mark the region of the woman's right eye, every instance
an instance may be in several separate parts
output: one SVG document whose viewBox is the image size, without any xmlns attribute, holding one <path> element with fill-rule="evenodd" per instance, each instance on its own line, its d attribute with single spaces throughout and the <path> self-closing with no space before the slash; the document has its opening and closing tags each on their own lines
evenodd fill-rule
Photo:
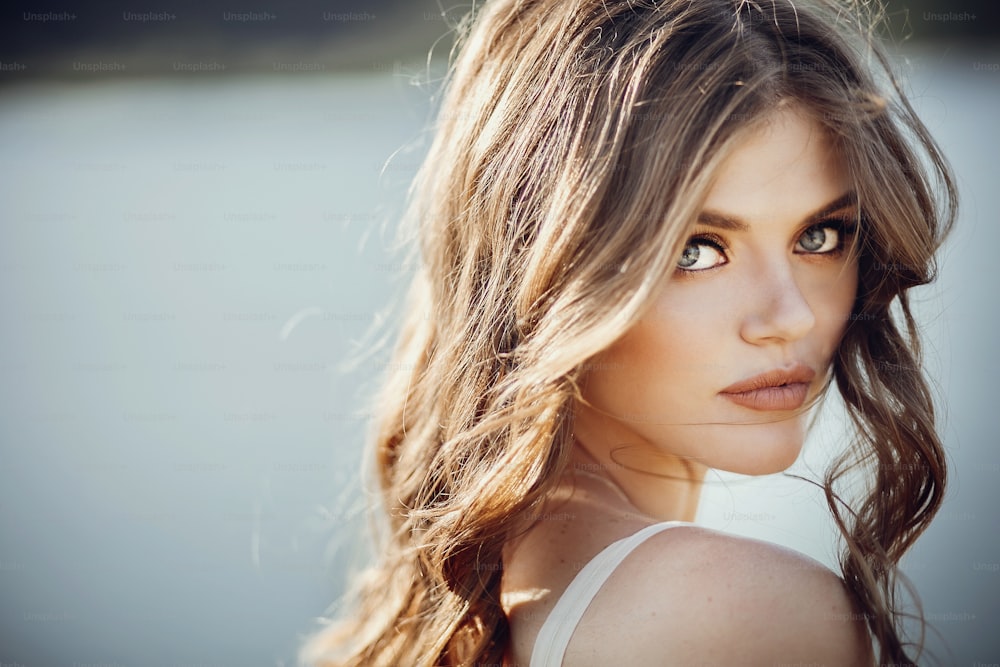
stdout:
<svg viewBox="0 0 1000 667">
<path fill-rule="evenodd" d="M 726 259 L 723 253 L 724 249 L 719 242 L 713 239 L 704 237 L 694 237 L 688 241 L 677 263 L 677 268 L 682 271 L 695 272 L 706 270 L 726 263 Z"/>
</svg>

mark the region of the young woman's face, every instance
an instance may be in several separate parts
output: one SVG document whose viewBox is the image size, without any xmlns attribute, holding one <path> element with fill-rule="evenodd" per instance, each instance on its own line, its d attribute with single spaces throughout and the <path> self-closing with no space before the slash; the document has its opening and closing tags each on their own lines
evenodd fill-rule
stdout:
<svg viewBox="0 0 1000 667">
<path fill-rule="evenodd" d="M 668 454 L 691 457 L 709 467 L 747 474 L 766 474 L 784 470 L 796 460 L 804 439 L 807 413 L 793 413 L 798 399 L 810 400 L 819 391 L 849 319 L 857 290 L 857 261 L 848 254 L 856 212 L 845 167 L 817 123 L 793 109 L 776 111 L 768 123 L 748 134 L 722 165 L 674 274 L 666 279 L 651 311 L 616 343 L 592 361 L 582 394 L 593 407 L 577 406 L 576 435 L 587 448 L 622 448 L 614 459 L 643 460 Z M 808 368 L 816 374 L 802 387 L 738 396 L 723 392 L 732 385 L 762 373 L 796 366 Z"/>
</svg>

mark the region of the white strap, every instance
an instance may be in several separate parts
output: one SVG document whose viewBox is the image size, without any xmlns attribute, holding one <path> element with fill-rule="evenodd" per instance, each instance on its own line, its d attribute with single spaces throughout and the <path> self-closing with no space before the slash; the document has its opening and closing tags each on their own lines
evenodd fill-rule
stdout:
<svg viewBox="0 0 1000 667">
<path fill-rule="evenodd" d="M 651 536 L 671 527 L 692 524 L 682 521 L 669 521 L 650 525 L 629 536 L 612 543 L 590 560 L 573 579 L 547 617 L 536 638 L 528 667 L 560 667 L 568 644 L 578 624 L 592 601 L 609 576 L 632 551 Z"/>
</svg>

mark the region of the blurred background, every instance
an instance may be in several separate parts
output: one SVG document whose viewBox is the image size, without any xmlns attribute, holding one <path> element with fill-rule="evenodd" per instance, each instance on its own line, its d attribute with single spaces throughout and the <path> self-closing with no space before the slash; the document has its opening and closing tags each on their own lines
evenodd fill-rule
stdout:
<svg viewBox="0 0 1000 667">
<path fill-rule="evenodd" d="M 372 329 L 393 330 L 390 308 L 413 269 L 393 251 L 393 230 L 409 183 L 422 157 L 452 24 L 472 6 L 430 0 L 237 4 L 207 0 L 133 5 L 73 3 L 4 7 L 0 16 L 0 665 L 293 666 L 298 643 L 341 592 L 350 569 L 367 558 L 361 515 L 366 500 L 359 474 L 368 395 L 389 357 Z M 927 644 L 943 665 L 1000 664 L 1000 448 L 992 413 L 996 411 L 999 209 L 995 156 L 1000 154 L 1000 20 L 995 2 L 926 0 L 889 3 L 889 21 L 898 62 L 915 104 L 957 170 L 963 206 L 957 231 L 941 257 L 941 280 L 915 294 L 953 471 L 947 501 L 935 523 L 904 561 L 933 629 Z M 720 474 L 707 487 L 697 520 L 710 527 L 782 543 L 836 567 L 834 533 L 821 497 L 814 487 L 779 476 L 752 479 Z M 832 400 L 794 472 L 816 477 L 844 443 L 842 407 Z"/>
</svg>

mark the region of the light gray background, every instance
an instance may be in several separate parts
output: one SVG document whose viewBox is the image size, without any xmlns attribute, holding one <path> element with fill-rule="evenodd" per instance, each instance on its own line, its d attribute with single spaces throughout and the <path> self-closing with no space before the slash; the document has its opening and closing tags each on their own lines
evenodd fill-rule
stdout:
<svg viewBox="0 0 1000 667">
<path fill-rule="evenodd" d="M 387 356 L 373 350 L 365 332 L 403 285 L 409 268 L 389 252 L 390 230 L 422 151 L 420 129 L 428 118 L 429 88 L 411 85 L 420 65 L 396 62 L 364 76 L 292 75 L 235 79 L 117 80 L 98 74 L 88 83 L 27 85 L 0 93 L 0 557 L 0 664 L 202 665 L 292 665 L 297 641 L 341 590 L 347 563 L 363 555 L 356 512 L 364 502 L 358 479 L 365 396 Z M 998 267 L 996 156 L 1000 154 L 1000 52 L 963 52 L 934 47 L 912 53 L 911 86 L 918 108 L 956 166 L 963 200 L 962 219 L 941 260 L 941 282 L 918 293 L 953 481 L 942 513 L 905 562 L 939 636 L 928 641 L 944 664 L 1000 663 L 1000 567 L 996 414 Z M 830 524 L 816 490 L 775 477 L 748 480 L 729 475 L 706 490 L 698 521 L 708 526 L 780 542 L 834 565 Z M 834 408 L 795 471 L 821 467 L 842 441 Z"/>
</svg>

